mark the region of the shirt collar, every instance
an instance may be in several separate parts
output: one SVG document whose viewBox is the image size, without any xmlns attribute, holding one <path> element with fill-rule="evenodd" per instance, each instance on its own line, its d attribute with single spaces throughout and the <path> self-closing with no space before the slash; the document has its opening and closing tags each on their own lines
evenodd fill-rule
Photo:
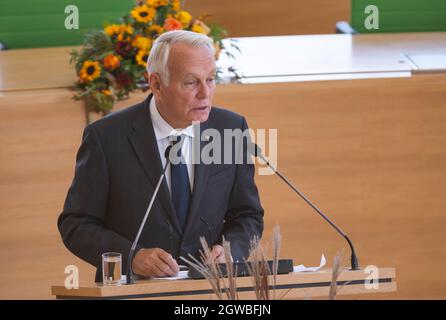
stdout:
<svg viewBox="0 0 446 320">
<path fill-rule="evenodd" d="M 157 140 L 165 139 L 170 136 L 175 136 L 183 134 L 190 137 L 194 137 L 194 133 L 193 126 L 191 125 L 183 129 L 174 129 L 161 115 L 157 109 L 154 96 L 151 97 L 150 104 L 150 114 L 155 134 Z"/>
</svg>

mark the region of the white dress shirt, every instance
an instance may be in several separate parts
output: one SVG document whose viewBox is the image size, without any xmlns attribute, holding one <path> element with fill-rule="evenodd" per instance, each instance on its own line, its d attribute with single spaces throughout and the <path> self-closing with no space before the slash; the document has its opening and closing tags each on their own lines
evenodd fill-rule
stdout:
<svg viewBox="0 0 446 320">
<path fill-rule="evenodd" d="M 192 163 L 193 145 L 192 140 L 194 136 L 193 125 L 183 129 L 174 129 L 160 114 L 156 106 L 154 97 L 151 98 L 150 105 L 150 114 L 154 130 L 162 165 L 163 169 L 166 163 L 164 155 L 166 148 L 172 143 L 169 140 L 169 136 L 186 135 L 181 150 L 182 154 L 186 163 L 189 179 L 191 191 L 193 191 L 194 177 L 194 167 Z M 170 167 L 166 171 L 166 180 L 171 193 L 171 176 Z"/>
</svg>

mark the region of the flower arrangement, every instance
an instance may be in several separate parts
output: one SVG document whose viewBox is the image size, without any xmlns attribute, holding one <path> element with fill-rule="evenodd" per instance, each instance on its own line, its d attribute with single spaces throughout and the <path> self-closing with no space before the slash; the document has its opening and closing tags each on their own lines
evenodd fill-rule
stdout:
<svg viewBox="0 0 446 320">
<path fill-rule="evenodd" d="M 156 37 L 164 32 L 182 29 L 204 34 L 213 39 L 217 58 L 222 46 L 222 41 L 227 32 L 222 27 L 208 23 L 209 16 L 202 16 L 195 18 L 188 12 L 181 9 L 182 3 L 178 0 L 138 0 L 130 12 L 122 17 L 120 24 L 106 24 L 103 30 L 97 30 L 86 34 L 83 46 L 80 51 L 72 50 L 70 63 L 74 64 L 78 79 L 75 84 L 76 93 L 74 99 L 85 100 L 87 111 L 92 111 L 106 115 L 111 111 L 116 101 L 128 97 L 131 92 L 137 89 L 148 90 L 146 69 L 147 59 L 153 42 Z"/>
</svg>

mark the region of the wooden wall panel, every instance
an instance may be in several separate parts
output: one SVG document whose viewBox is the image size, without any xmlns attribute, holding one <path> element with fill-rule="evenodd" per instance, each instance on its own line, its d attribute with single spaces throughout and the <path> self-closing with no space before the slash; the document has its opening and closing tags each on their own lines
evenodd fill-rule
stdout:
<svg viewBox="0 0 446 320">
<path fill-rule="evenodd" d="M 335 23 L 342 20 L 349 21 L 350 15 L 350 0 L 337 0 L 335 4 L 332 0 L 315 0 L 311 1 L 299 0 L 281 0 L 277 1 L 261 0 L 245 0 L 243 1 L 231 0 L 222 1 L 218 0 L 199 1 L 189 0 L 185 2 L 184 8 L 189 11 L 195 16 L 202 14 L 207 13 L 212 15 L 212 21 L 219 24 L 228 30 L 230 37 L 247 36 L 282 35 L 313 34 L 329 34 L 335 32 Z"/>
<path fill-rule="evenodd" d="M 446 200 L 442 192 L 446 185 L 446 111 L 444 107 L 446 78 L 442 75 L 418 75 L 411 78 L 253 85 L 219 85 L 215 103 L 244 114 L 253 128 L 278 128 L 278 167 L 313 201 L 350 235 L 356 246 L 361 266 L 375 264 L 380 267 L 397 267 L 398 293 L 376 295 L 376 298 L 446 298 L 446 276 L 442 271 L 446 266 L 445 250 Z M 71 91 L 59 89 L 24 93 L 8 93 L 0 97 L 0 253 L 4 259 L 0 262 L 1 278 L 0 298 L 50 298 L 49 285 L 63 283 L 65 266 L 72 264 L 79 265 L 81 281 L 93 280 L 93 268 L 73 256 L 64 248 L 57 230 L 56 221 L 73 175 L 75 157 L 84 125 L 84 116 L 81 103 L 71 100 Z M 345 242 L 319 217 L 274 176 L 256 176 L 266 216 L 265 241 L 269 239 L 274 223 L 280 224 L 283 236 L 282 257 L 293 258 L 296 264 L 316 265 L 321 253 L 325 253 L 329 267 L 336 252 L 344 248 L 347 264 L 349 252 Z M 132 104 L 144 98 L 144 94 L 135 94 L 131 100 L 122 102 L 118 108 Z M 351 297 L 357 299 L 374 297 L 367 295 Z"/>
<path fill-rule="evenodd" d="M 0 274 L 2 285 L 0 289 L 0 299 L 11 298 L 50 298 L 50 285 L 54 283 L 63 283 L 65 276 L 64 271 L 66 266 L 73 264 L 79 267 L 81 280 L 94 280 L 94 268 L 72 255 L 63 245 L 56 224 L 58 215 L 61 211 L 66 194 L 73 177 L 76 153 L 80 143 L 85 122 L 85 116 L 82 103 L 71 100 L 72 92 L 64 89 L 28 91 L 5 93 L 0 96 L 0 252 L 3 258 L 0 262 Z M 141 97 L 135 97 L 122 103 L 134 103 Z"/>
<path fill-rule="evenodd" d="M 412 78 L 317 82 L 229 87 L 221 87 L 216 101 L 246 115 L 254 128 L 279 128 L 279 168 L 323 211 L 333 218 L 355 243 L 361 266 L 372 265 L 397 267 L 398 293 L 378 297 L 403 298 L 446 298 L 446 277 L 442 271 L 446 265 L 445 253 L 446 199 L 442 195 L 446 186 L 446 145 L 445 76 L 434 76 L 416 76 Z M 291 192 L 277 177 L 259 176 L 257 180 L 266 212 L 267 236 L 276 220 L 280 225 L 283 235 L 283 256 L 314 266 L 323 251 L 331 263 L 337 250 L 344 248 L 348 265 L 349 251 L 345 241 L 340 237 L 300 199 Z"/>
</svg>

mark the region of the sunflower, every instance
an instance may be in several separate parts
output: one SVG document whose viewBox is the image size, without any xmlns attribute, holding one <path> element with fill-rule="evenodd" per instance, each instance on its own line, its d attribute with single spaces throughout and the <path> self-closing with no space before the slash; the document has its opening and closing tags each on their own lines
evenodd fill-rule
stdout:
<svg viewBox="0 0 446 320">
<path fill-rule="evenodd" d="M 158 35 L 164 32 L 163 26 L 162 28 L 160 25 L 154 24 L 150 26 L 147 30 L 151 35 L 152 33 L 152 36 Z"/>
<path fill-rule="evenodd" d="M 152 7 L 157 8 L 161 6 L 166 6 L 168 5 L 168 1 L 166 0 L 147 0 L 146 3 L 148 6 Z"/>
<path fill-rule="evenodd" d="M 179 11 L 175 16 L 175 18 L 179 21 L 180 21 L 183 26 L 183 27 L 187 27 L 190 23 L 192 19 L 192 17 L 190 13 L 186 11 Z"/>
<path fill-rule="evenodd" d="M 155 9 L 149 7 L 145 5 L 141 6 L 134 7 L 136 8 L 131 11 L 131 15 L 137 22 L 144 23 L 148 23 L 154 18 L 155 14 Z"/>
<path fill-rule="evenodd" d="M 146 50 L 139 50 L 136 56 L 136 60 L 138 64 L 144 67 L 146 67 L 147 63 L 148 55 L 149 57 L 149 52 Z"/>
<path fill-rule="evenodd" d="M 130 25 L 122 25 L 120 28 L 120 32 L 117 37 L 117 40 L 120 41 L 129 41 L 131 40 L 131 36 L 133 33 L 133 27 Z"/>
<path fill-rule="evenodd" d="M 132 26 L 129 24 L 127 25 L 120 25 L 120 32 L 122 33 L 133 34 L 134 31 Z"/>
<path fill-rule="evenodd" d="M 111 24 L 113 25 L 108 25 L 104 30 L 107 35 L 112 36 L 116 34 L 119 34 L 121 30 L 121 26 L 116 24 Z"/>
<path fill-rule="evenodd" d="M 122 37 L 123 33 L 132 34 L 133 34 L 133 28 L 131 25 L 127 25 L 121 24 L 122 25 L 115 24 L 111 24 L 113 25 L 108 25 L 104 30 L 106 34 L 110 36 L 119 35 Z"/>
<path fill-rule="evenodd" d="M 84 62 L 79 74 L 80 79 L 85 82 L 89 82 L 99 77 L 101 70 L 101 66 L 100 68 L 99 62 L 95 61 L 88 60 Z"/>
<path fill-rule="evenodd" d="M 152 40 L 149 38 L 141 36 L 138 35 L 133 41 L 132 44 L 132 46 L 137 48 L 141 50 L 149 51 L 152 45 Z"/>
</svg>

